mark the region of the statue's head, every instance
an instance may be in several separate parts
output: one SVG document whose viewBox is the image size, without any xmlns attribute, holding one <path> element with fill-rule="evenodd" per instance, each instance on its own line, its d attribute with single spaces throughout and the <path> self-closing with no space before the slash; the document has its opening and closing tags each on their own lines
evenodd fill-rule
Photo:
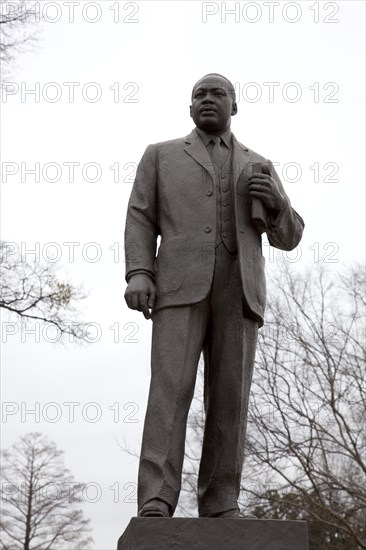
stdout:
<svg viewBox="0 0 366 550">
<path fill-rule="evenodd" d="M 237 108 L 235 90 L 231 82 L 225 77 L 216 73 L 209 73 L 196 82 L 193 88 L 192 93 L 190 111 L 190 115 L 193 119 L 197 127 L 209 133 L 217 134 L 222 132 L 230 125 L 231 117 L 237 113 Z"/>
</svg>

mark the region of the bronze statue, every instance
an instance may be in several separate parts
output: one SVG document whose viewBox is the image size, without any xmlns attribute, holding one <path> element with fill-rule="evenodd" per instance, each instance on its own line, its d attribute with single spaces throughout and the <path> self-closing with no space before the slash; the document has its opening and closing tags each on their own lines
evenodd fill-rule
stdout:
<svg viewBox="0 0 366 550">
<path fill-rule="evenodd" d="M 128 307 L 143 312 L 146 319 L 152 318 L 151 382 L 144 428 L 138 478 L 138 516 L 173 516 L 180 492 L 187 417 L 193 395 L 199 358 L 203 350 L 205 371 L 204 378 L 205 428 L 198 483 L 198 501 L 199 517 L 239 517 L 238 499 L 243 462 L 248 402 L 254 363 L 258 328 L 262 326 L 265 306 L 265 263 L 261 246 L 261 232 L 266 231 L 271 246 L 284 250 L 293 250 L 301 240 L 304 224 L 302 219 L 291 206 L 280 180 L 271 162 L 240 143 L 230 130 L 231 119 L 238 111 L 233 84 L 221 75 L 212 72 L 194 84 L 190 114 L 196 127 L 185 137 L 148 146 L 139 164 L 128 206 L 125 231 L 126 279 L 128 286 L 124 296 Z M 160 234 L 161 241 L 156 258 L 157 238 Z"/>
</svg>

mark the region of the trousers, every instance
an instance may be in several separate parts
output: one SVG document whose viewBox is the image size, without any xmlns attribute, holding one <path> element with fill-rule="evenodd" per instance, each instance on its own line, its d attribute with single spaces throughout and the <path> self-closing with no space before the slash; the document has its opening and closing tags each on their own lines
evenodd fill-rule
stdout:
<svg viewBox="0 0 366 550">
<path fill-rule="evenodd" d="M 204 390 L 205 424 L 197 490 L 199 516 L 209 517 L 225 511 L 237 508 L 243 464 L 249 395 L 254 365 L 257 339 L 258 323 L 246 315 L 242 294 L 242 288 L 237 254 L 230 254 L 221 242 L 215 249 L 215 265 L 210 293 L 200 302 L 182 306 L 168 307 L 152 312 L 151 380 L 141 448 L 138 479 L 138 509 L 150 500 L 158 498 L 169 504 L 172 516 L 176 508 L 181 487 L 181 475 L 184 457 L 187 418 L 194 393 L 198 365 L 201 352 L 204 360 Z"/>
</svg>

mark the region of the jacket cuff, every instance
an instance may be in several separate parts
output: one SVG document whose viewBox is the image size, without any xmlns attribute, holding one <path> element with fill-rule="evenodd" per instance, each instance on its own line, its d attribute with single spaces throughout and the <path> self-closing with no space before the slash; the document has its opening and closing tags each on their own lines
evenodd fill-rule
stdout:
<svg viewBox="0 0 366 550">
<path fill-rule="evenodd" d="M 281 221 L 285 213 L 291 207 L 290 202 L 285 196 L 284 201 L 285 201 L 283 207 L 277 212 L 270 212 L 268 218 L 269 225 L 271 229 L 276 229 L 280 224 L 281 226 Z"/>
<path fill-rule="evenodd" d="M 138 274 L 143 274 L 148 275 L 155 283 L 155 278 L 154 274 L 150 271 L 146 269 L 138 269 L 130 271 L 126 275 L 126 281 L 128 284 L 130 279 L 133 275 Z"/>
</svg>

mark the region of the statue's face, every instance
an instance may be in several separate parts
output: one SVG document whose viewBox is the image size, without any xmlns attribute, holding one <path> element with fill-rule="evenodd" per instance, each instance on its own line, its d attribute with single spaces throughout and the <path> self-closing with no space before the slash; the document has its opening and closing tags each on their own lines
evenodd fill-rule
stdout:
<svg viewBox="0 0 366 550">
<path fill-rule="evenodd" d="M 224 131 L 230 124 L 231 116 L 235 115 L 237 111 L 237 106 L 233 94 L 230 93 L 230 89 L 227 81 L 219 76 L 212 76 L 210 75 L 198 81 L 194 87 L 192 97 L 192 104 L 190 107 L 190 114 L 194 121 L 197 127 L 209 133 L 219 133 Z"/>
</svg>

